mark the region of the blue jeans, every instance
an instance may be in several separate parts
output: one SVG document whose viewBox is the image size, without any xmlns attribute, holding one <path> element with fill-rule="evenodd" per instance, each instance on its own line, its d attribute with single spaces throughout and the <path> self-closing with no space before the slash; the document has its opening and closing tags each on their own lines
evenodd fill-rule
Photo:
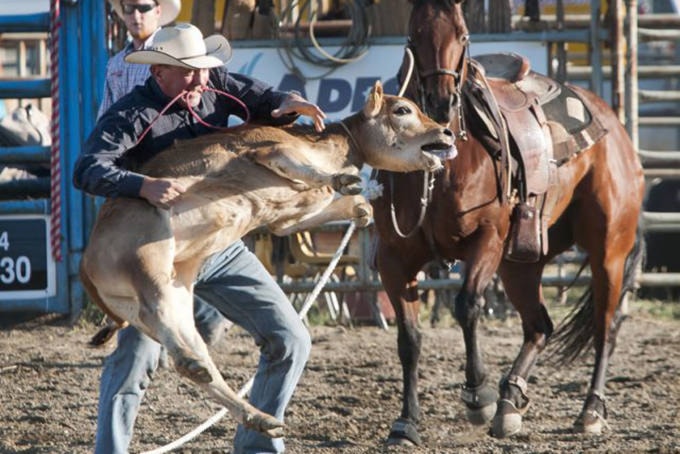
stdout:
<svg viewBox="0 0 680 454">
<path fill-rule="evenodd" d="M 303 371 L 311 349 L 311 341 L 309 333 L 285 295 L 254 254 L 239 241 L 227 249 L 208 258 L 199 273 L 195 288 L 195 315 L 197 328 L 205 340 L 210 330 L 204 326 L 214 326 L 218 315 L 213 307 L 231 321 L 247 330 L 260 348 L 261 355 L 249 399 L 249 403 L 283 421 L 285 411 Z M 130 326 L 120 332 L 117 349 L 106 359 L 101 379 L 95 453 L 127 453 L 140 403 L 158 365 L 160 353 L 160 345 Z M 283 439 L 271 439 L 239 425 L 233 443 L 233 454 L 280 453 L 284 451 Z"/>
</svg>

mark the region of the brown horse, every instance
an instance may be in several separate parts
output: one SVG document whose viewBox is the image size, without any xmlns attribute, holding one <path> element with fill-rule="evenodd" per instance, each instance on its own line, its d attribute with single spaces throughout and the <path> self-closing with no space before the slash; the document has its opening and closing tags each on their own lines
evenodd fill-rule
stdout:
<svg viewBox="0 0 680 454">
<path fill-rule="evenodd" d="M 590 288 L 553 338 L 558 340 L 556 353 L 571 361 L 592 344 L 595 350 L 595 365 L 583 409 L 574 426 L 581 432 L 600 433 L 606 417 L 604 391 L 606 366 L 615 341 L 617 308 L 625 292 L 634 285 L 634 271 L 642 255 L 637 223 L 643 197 L 644 177 L 638 156 L 624 128 L 608 105 L 593 93 L 571 86 L 558 84 L 529 70 L 527 61 L 516 57 L 500 60 L 516 66 L 512 69 L 502 64 L 484 74 L 484 69 L 467 57 L 468 32 L 459 0 L 413 0 L 408 36 L 415 63 L 405 94 L 420 103 L 422 109 L 436 121 L 448 124 L 457 136 L 458 157 L 445 162 L 445 168 L 437 174 L 380 172 L 378 178 L 385 188 L 383 196 L 372 203 L 379 238 L 376 257 L 380 277 L 397 315 L 399 355 L 403 373 L 402 414 L 393 424 L 387 443 L 419 443 L 418 363 L 422 338 L 418 326 L 419 302 L 416 275 L 431 260 L 465 261 L 465 277 L 452 312 L 463 331 L 466 348 L 465 381 L 461 394 L 470 422 L 483 425 L 493 419 L 492 434 L 498 437 L 510 436 L 521 430 L 522 416 L 528 407 L 527 376 L 555 329 L 544 304 L 541 278 L 546 263 L 574 244 L 586 252 L 592 275 Z M 508 374 L 500 381 L 498 396 L 484 365 L 476 331 L 483 302 L 482 292 L 497 270 L 510 300 L 521 316 L 524 342 Z M 492 110 L 493 104 L 508 107 L 530 91 L 524 84 L 543 94 L 550 86 L 559 86 L 596 129 L 589 142 L 585 134 L 572 135 L 575 126 L 533 116 L 524 118 L 525 131 L 512 131 L 513 116 L 532 111 Z M 539 216 L 539 223 L 529 223 L 537 229 L 538 253 L 534 258 L 512 258 L 510 251 L 518 206 L 529 207 L 529 217 Z M 544 194 L 531 193 L 531 169 L 548 168 L 549 179 L 542 174 Z M 539 144 L 540 151 L 523 149 L 531 121 L 538 124 L 540 134 L 530 139 Z M 493 90 L 485 114 L 479 95 L 489 85 Z M 532 168 L 526 154 L 541 165 Z M 406 58 L 399 75 L 407 73 Z M 550 160 L 542 155 L 552 151 Z M 492 66 L 493 58 L 483 60 Z"/>
</svg>

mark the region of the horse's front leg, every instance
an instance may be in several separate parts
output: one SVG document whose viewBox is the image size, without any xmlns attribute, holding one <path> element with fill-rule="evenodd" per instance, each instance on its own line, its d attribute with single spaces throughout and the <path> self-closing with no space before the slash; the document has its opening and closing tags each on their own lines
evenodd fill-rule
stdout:
<svg viewBox="0 0 680 454">
<path fill-rule="evenodd" d="M 387 441 L 388 445 L 414 444 L 418 446 L 421 442 L 417 427 L 420 411 L 418 396 L 418 363 L 421 351 L 421 335 L 418 325 L 418 318 L 420 302 L 417 290 L 416 274 L 427 260 L 416 257 L 417 253 L 411 254 L 415 249 L 409 249 L 408 264 L 404 263 L 405 251 L 396 251 L 380 244 L 377 251 L 378 267 L 384 288 L 395 310 L 398 333 L 398 353 L 402 369 L 402 408 L 400 416 L 392 425 Z"/>
<path fill-rule="evenodd" d="M 500 381 L 500 397 L 497 411 L 492 424 L 492 435 L 499 438 L 510 436 L 520 432 L 522 425 L 522 416 L 527 410 L 530 402 L 527 392 L 527 378 L 539 354 L 545 347 L 547 342 L 553 331 L 553 325 L 544 305 L 541 284 L 541 278 L 546 258 L 541 261 L 530 264 L 521 264 L 504 261 L 499 268 L 499 273 L 503 281 L 506 293 L 519 313 L 521 318 L 524 335 L 524 340 L 519 353 L 515 360 L 509 373 Z"/>
<path fill-rule="evenodd" d="M 502 242 L 494 235 L 488 235 L 490 232 L 479 232 L 480 243 L 476 244 L 466 262 L 465 278 L 461 290 L 456 297 L 453 312 L 454 316 L 462 328 L 466 350 L 465 383 L 461 394 L 461 398 L 467 407 L 467 418 L 473 424 L 479 425 L 484 424 L 491 420 L 496 411 L 497 394 L 494 386 L 490 385 L 478 341 L 477 326 L 484 307 L 484 299 L 483 292 L 491 280 L 499 263 L 502 252 Z"/>
</svg>

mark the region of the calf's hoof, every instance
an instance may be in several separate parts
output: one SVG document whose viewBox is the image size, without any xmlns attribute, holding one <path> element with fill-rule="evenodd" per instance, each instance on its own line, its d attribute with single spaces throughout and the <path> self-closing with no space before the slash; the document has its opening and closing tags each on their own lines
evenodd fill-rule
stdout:
<svg viewBox="0 0 680 454">
<path fill-rule="evenodd" d="M 190 379 L 195 382 L 205 384 L 212 382 L 212 377 L 207 367 L 199 360 L 186 357 L 179 359 L 175 359 L 175 367 L 178 373 Z"/>
<path fill-rule="evenodd" d="M 291 187 L 295 190 L 301 192 L 306 191 L 310 189 L 310 186 L 306 183 L 300 180 L 292 180 L 290 183 Z"/>
<path fill-rule="evenodd" d="M 284 436 L 285 430 L 285 424 L 274 417 L 264 412 L 258 412 L 253 414 L 248 415 L 243 423 L 246 428 L 257 431 L 271 438 L 279 438 Z"/>
<path fill-rule="evenodd" d="M 354 220 L 358 227 L 363 227 L 367 226 L 370 222 L 373 214 L 371 205 L 366 203 L 361 203 L 355 207 L 354 212 Z"/>
<path fill-rule="evenodd" d="M 361 184 L 361 180 L 360 176 L 351 174 L 337 174 L 332 176 L 332 186 L 335 190 L 344 195 L 356 195 L 361 193 L 362 189 Z"/>
<path fill-rule="evenodd" d="M 88 342 L 88 346 L 97 348 L 103 346 L 113 339 L 114 335 L 118 332 L 119 328 L 120 327 L 109 324 L 100 329 Z"/>
</svg>

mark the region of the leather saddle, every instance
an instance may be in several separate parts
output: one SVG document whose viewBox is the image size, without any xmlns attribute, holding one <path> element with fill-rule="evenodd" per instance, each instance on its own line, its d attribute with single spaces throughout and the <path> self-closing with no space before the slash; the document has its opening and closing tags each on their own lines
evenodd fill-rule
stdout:
<svg viewBox="0 0 680 454">
<path fill-rule="evenodd" d="M 592 117 L 587 107 L 574 91 L 567 86 L 532 71 L 529 61 L 525 57 L 512 53 L 498 53 L 475 56 L 469 63 L 468 86 L 474 94 L 471 103 L 476 115 L 492 139 L 486 143 L 496 142 L 501 154 L 505 153 L 510 163 L 516 205 L 514 209 L 510 236 L 506 249 L 506 259 L 524 262 L 535 262 L 548 251 L 547 228 L 557 195 L 555 190 L 557 167 L 593 144 L 606 133 L 596 118 Z"/>
</svg>

